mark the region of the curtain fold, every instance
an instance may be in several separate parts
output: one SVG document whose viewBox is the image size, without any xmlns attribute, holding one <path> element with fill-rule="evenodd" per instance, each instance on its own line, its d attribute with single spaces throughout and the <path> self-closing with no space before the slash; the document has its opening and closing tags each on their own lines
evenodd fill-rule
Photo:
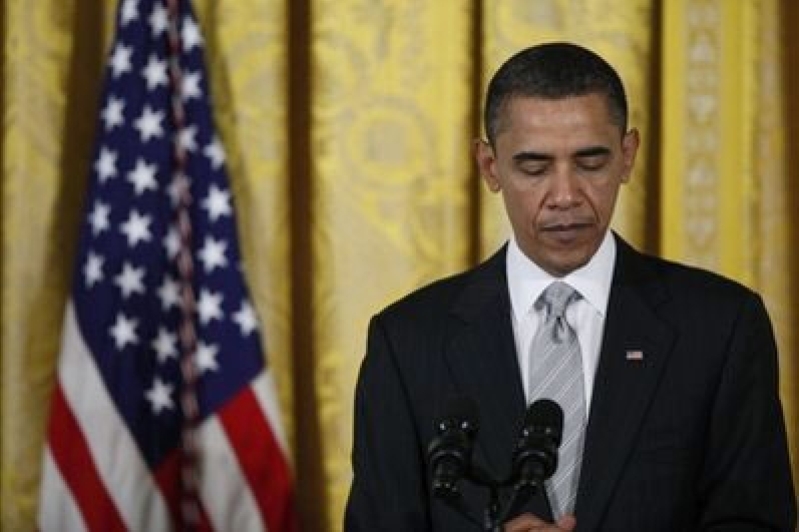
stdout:
<svg viewBox="0 0 799 532">
<path fill-rule="evenodd" d="M 780 349 L 780 386 L 789 433 L 795 484 L 799 479 L 799 351 L 797 347 L 798 336 L 795 331 L 799 316 L 796 309 L 796 291 L 792 289 L 799 263 L 791 259 L 791 251 L 797 244 L 797 230 L 788 222 L 799 207 L 795 185 L 798 171 L 788 163 L 789 145 L 795 153 L 797 145 L 788 143 L 789 123 L 796 124 L 797 114 L 790 114 L 786 86 L 788 76 L 783 67 L 788 64 L 795 70 L 797 63 L 789 63 L 782 37 L 789 26 L 779 3 L 774 1 L 763 1 L 755 17 L 756 23 L 754 39 L 758 44 L 758 52 L 752 63 L 755 82 L 754 109 L 754 129 L 747 141 L 753 145 L 753 171 L 750 177 L 752 196 L 744 199 L 755 212 L 756 220 L 752 237 L 755 244 L 751 257 L 756 261 L 754 267 L 754 285 L 766 302 L 773 321 Z"/>
<path fill-rule="evenodd" d="M 799 477 L 799 341 L 796 302 L 799 295 L 799 237 L 790 215 L 799 208 L 797 164 L 799 109 L 799 54 L 789 31 L 799 24 L 799 10 L 791 0 L 491 0 L 407 0 L 194 0 L 206 45 L 215 117 L 227 154 L 246 274 L 265 335 L 293 457 L 303 531 L 339 531 L 349 483 L 354 381 L 364 352 L 367 322 L 374 312 L 411 289 L 464 268 L 493 252 L 510 234 L 499 198 L 485 191 L 472 161 L 471 140 L 481 134 L 482 90 L 497 66 L 516 50 L 546 40 L 571 40 L 596 49 L 618 68 L 628 88 L 632 125 L 640 130 L 644 141 L 632 182 L 622 190 L 613 227 L 640 248 L 722 272 L 761 292 L 772 316 L 780 347 L 781 390 L 791 441 L 795 477 Z M 90 162 L 106 48 L 111 40 L 116 3 L 85 0 L 8 0 L 2 4 L 0 134 L 2 250 L 0 254 L 0 530 L 34 530 L 42 445 Z"/>
<path fill-rule="evenodd" d="M 311 139 L 308 152 L 311 164 L 311 249 L 313 278 L 311 319 L 314 344 L 313 367 L 307 377 L 312 379 L 320 433 L 321 482 L 330 506 L 327 530 L 338 525 L 351 478 L 348 450 L 352 441 L 353 385 L 364 350 L 368 317 L 391 299 L 435 277 L 468 266 L 469 193 L 474 174 L 468 153 L 472 127 L 473 62 L 471 58 L 474 6 L 468 2 L 315 0 L 312 4 L 311 41 Z"/>
</svg>

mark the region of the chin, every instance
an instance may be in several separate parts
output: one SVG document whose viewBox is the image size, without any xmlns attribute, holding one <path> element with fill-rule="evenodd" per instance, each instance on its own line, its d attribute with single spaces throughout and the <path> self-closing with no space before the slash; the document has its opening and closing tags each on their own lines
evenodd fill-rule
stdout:
<svg viewBox="0 0 799 532">
<path fill-rule="evenodd" d="M 576 248 L 557 245 L 554 246 L 549 242 L 538 241 L 533 249 L 539 251 L 539 253 L 525 253 L 531 260 L 548 273 L 554 276 L 562 277 L 583 266 L 588 263 L 596 249 L 587 243 Z"/>
<path fill-rule="evenodd" d="M 580 257 L 575 257 L 558 261 L 551 262 L 548 268 L 544 268 L 552 274 L 559 276 L 565 276 L 574 271 L 584 266 L 589 262 L 590 256 L 585 256 L 581 255 Z"/>
</svg>

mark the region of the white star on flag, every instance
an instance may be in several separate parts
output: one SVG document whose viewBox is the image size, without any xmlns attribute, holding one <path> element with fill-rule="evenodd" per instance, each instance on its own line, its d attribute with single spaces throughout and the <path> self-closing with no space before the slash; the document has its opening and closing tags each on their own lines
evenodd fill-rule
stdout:
<svg viewBox="0 0 799 532">
<path fill-rule="evenodd" d="M 138 158 L 134 169 L 127 174 L 127 179 L 133 186 L 136 194 L 140 195 L 149 190 L 154 191 L 158 188 L 156 180 L 156 164 L 148 164 L 143 158 Z"/>
<path fill-rule="evenodd" d="M 210 219 L 213 223 L 222 216 L 230 216 L 232 212 L 231 199 L 229 191 L 224 191 L 213 185 L 209 189 L 209 193 L 203 201 L 201 205 L 208 213 Z"/>
<path fill-rule="evenodd" d="M 198 26 L 194 21 L 185 18 L 183 25 L 181 37 L 186 50 L 189 51 L 193 48 L 204 43 Z"/>
<path fill-rule="evenodd" d="M 162 60 L 156 55 L 151 55 L 142 73 L 147 83 L 148 90 L 153 90 L 160 86 L 166 86 L 168 83 L 167 66 L 166 61 Z"/>
<path fill-rule="evenodd" d="M 162 123 L 161 123 L 164 118 L 164 111 L 154 111 L 149 105 L 145 105 L 139 118 L 135 120 L 134 125 L 140 134 L 141 142 L 146 142 L 153 138 L 161 137 L 164 133 Z"/>
<path fill-rule="evenodd" d="M 174 404 L 171 398 L 171 394 L 173 390 L 173 385 L 163 382 L 160 378 L 155 377 L 151 388 L 146 393 L 146 398 L 150 401 L 153 412 L 157 414 L 166 409 L 170 410 L 174 408 Z"/>
<path fill-rule="evenodd" d="M 92 229 L 92 233 L 96 236 L 109 229 L 110 225 L 109 219 L 110 213 L 110 206 L 98 200 L 94 205 L 93 211 L 89 214 L 89 223 Z"/>
<path fill-rule="evenodd" d="M 108 101 L 101 114 L 105 129 L 109 131 L 124 124 L 124 100 L 111 96 Z"/>
<path fill-rule="evenodd" d="M 136 328 L 138 324 L 138 320 L 134 318 L 127 318 L 124 314 L 120 313 L 116 316 L 116 320 L 110 331 L 110 333 L 114 340 L 117 350 L 122 350 L 127 344 L 136 344 L 139 340 L 136 332 Z"/>
<path fill-rule="evenodd" d="M 152 239 L 149 227 L 151 220 L 150 216 L 140 214 L 134 209 L 130 214 L 128 219 L 121 227 L 121 231 L 127 238 L 128 246 L 134 247 L 140 242 L 146 242 Z"/>
<path fill-rule="evenodd" d="M 124 0 L 122 7 L 122 24 L 125 25 L 138 19 L 138 10 L 137 0 Z"/>
<path fill-rule="evenodd" d="M 161 302 L 162 309 L 166 311 L 172 307 L 178 307 L 180 300 L 180 288 L 178 282 L 169 276 L 167 274 L 164 278 L 162 283 L 157 291 L 158 296 Z"/>
<path fill-rule="evenodd" d="M 199 254 L 200 259 L 203 263 L 204 268 L 207 273 L 211 272 L 216 268 L 221 268 L 227 266 L 228 262 L 225 256 L 225 250 L 227 246 L 226 242 L 216 240 L 211 237 L 206 237 L 203 247 L 200 249 Z"/>
<path fill-rule="evenodd" d="M 220 168 L 224 163 L 226 159 L 224 149 L 217 137 L 214 137 L 210 143 L 205 146 L 203 153 L 205 155 L 209 158 L 214 169 Z"/>
<path fill-rule="evenodd" d="M 129 262 L 124 262 L 122 271 L 114 278 L 115 284 L 119 287 L 124 299 L 126 299 L 135 293 L 144 294 L 144 280 L 145 271 L 143 267 L 133 267 Z"/>
<path fill-rule="evenodd" d="M 257 318 L 253 308 L 247 301 L 242 301 L 241 308 L 233 314 L 233 321 L 239 325 L 241 333 L 245 337 L 251 334 L 258 326 Z"/>
<path fill-rule="evenodd" d="M 207 325 L 213 319 L 222 320 L 222 311 L 221 306 L 223 297 L 221 293 L 216 293 L 205 289 L 201 289 L 197 304 L 197 310 L 199 314 L 199 318 L 202 325 Z"/>
<path fill-rule="evenodd" d="M 195 126 L 190 126 L 185 128 L 179 133 L 178 142 L 181 146 L 185 150 L 190 152 L 196 150 L 197 146 L 195 137 L 197 132 Z"/>
<path fill-rule="evenodd" d="M 159 329 L 157 337 L 152 341 L 152 346 L 156 353 L 159 363 L 165 363 L 170 359 L 177 359 L 178 355 L 177 346 L 177 338 L 176 334 L 169 332 L 165 327 L 161 326 Z"/>
<path fill-rule="evenodd" d="M 154 5 L 153 9 L 148 19 L 151 31 L 151 36 L 156 37 L 166 31 L 169 25 L 168 14 L 166 7 L 160 3 Z"/>
<path fill-rule="evenodd" d="M 114 77 L 118 77 L 125 73 L 130 72 L 132 67 L 131 60 L 132 49 L 129 47 L 119 43 L 115 48 L 111 60 L 111 67 Z"/>
<path fill-rule="evenodd" d="M 216 359 L 219 350 L 218 346 L 211 344 L 207 344 L 200 342 L 198 347 L 197 356 L 197 366 L 201 373 L 204 373 L 208 371 L 215 371 L 219 369 Z"/>
<path fill-rule="evenodd" d="M 179 252 L 181 243 L 179 234 L 175 226 L 171 226 L 168 230 L 164 238 L 163 242 L 167 255 L 170 259 L 174 259 Z"/>
<path fill-rule="evenodd" d="M 199 98 L 203 95 L 200 86 L 201 76 L 199 72 L 185 72 L 182 81 L 182 96 L 185 102 L 193 98 Z"/>
<path fill-rule="evenodd" d="M 95 284 L 103 280 L 103 274 L 102 270 L 104 258 L 90 251 L 84 267 L 84 274 L 86 286 L 91 287 Z"/>
<path fill-rule="evenodd" d="M 94 166 L 95 170 L 98 174 L 99 179 L 101 183 L 106 181 L 111 178 L 116 176 L 117 172 L 116 165 L 117 155 L 115 151 L 102 147 L 99 156 Z"/>
</svg>

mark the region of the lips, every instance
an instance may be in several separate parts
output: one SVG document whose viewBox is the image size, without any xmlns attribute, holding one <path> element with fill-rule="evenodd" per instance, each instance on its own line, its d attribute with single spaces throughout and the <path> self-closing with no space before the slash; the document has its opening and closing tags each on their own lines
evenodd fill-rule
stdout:
<svg viewBox="0 0 799 532">
<path fill-rule="evenodd" d="M 558 233 L 559 232 L 572 232 L 586 229 L 592 227 L 593 223 L 585 221 L 573 221 L 569 222 L 555 222 L 542 224 L 540 228 L 541 231 Z"/>
<path fill-rule="evenodd" d="M 569 223 L 555 223 L 547 224 L 541 227 L 540 231 L 555 240 L 563 244 L 567 244 L 583 236 L 585 232 L 593 228 L 594 224 L 586 222 L 571 222 Z"/>
</svg>

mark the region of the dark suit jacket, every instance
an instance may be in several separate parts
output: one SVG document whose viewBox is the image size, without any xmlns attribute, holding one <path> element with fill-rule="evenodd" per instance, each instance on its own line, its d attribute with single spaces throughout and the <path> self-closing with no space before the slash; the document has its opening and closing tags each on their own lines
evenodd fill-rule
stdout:
<svg viewBox="0 0 799 532">
<path fill-rule="evenodd" d="M 769 319 L 759 295 L 717 275 L 639 254 L 617 237 L 618 251 L 588 423 L 583 463 L 575 512 L 579 531 L 795 530 L 796 512 L 783 417 L 779 400 L 776 347 Z M 463 531 L 479 529 L 430 494 L 425 448 L 435 435 L 434 419 L 452 395 L 468 395 L 479 405 L 480 427 L 475 444 L 474 461 L 497 476 L 505 476 L 526 407 L 514 344 L 503 249 L 487 262 L 463 274 L 430 285 L 397 302 L 373 318 L 356 392 L 353 458 L 354 477 L 345 515 L 345 531 Z M 485 491 L 463 481 L 465 502 L 479 512 L 486 506 Z M 524 510 L 545 515 L 540 498 L 534 498 Z M 629 360 L 627 351 L 642 351 L 643 360 Z"/>
</svg>

